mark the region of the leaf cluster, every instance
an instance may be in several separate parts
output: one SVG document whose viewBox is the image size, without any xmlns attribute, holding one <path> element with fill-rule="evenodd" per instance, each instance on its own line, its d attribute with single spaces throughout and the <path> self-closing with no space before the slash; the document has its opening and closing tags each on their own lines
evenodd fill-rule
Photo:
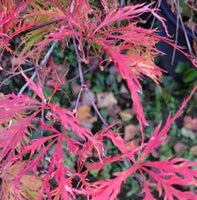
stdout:
<svg viewBox="0 0 197 200">
<path fill-rule="evenodd" d="M 0 199 L 55 199 L 59 200 L 76 199 L 77 196 L 84 196 L 88 199 L 98 200 L 103 199 L 111 200 L 116 199 L 121 190 L 121 187 L 129 177 L 135 177 L 141 188 L 141 192 L 144 200 L 155 199 L 148 181 L 148 175 L 153 177 L 156 183 L 159 196 L 167 200 L 176 199 L 196 199 L 196 194 L 190 191 L 179 190 L 176 186 L 197 186 L 197 177 L 196 162 L 180 158 L 174 158 L 168 157 L 161 161 L 148 161 L 147 157 L 152 151 L 163 143 L 166 138 L 171 125 L 181 114 L 183 108 L 196 90 L 196 86 L 177 112 L 173 116 L 169 115 L 164 125 L 160 123 L 151 134 L 149 140 L 145 142 L 144 129 L 148 124 L 145 118 L 141 97 L 142 91 L 141 81 L 145 78 L 151 78 L 159 88 L 163 70 L 154 64 L 154 57 L 160 53 L 156 47 L 157 41 L 162 40 L 174 46 L 170 41 L 157 35 L 155 29 L 146 29 L 137 25 L 142 22 L 141 16 L 145 13 L 150 13 L 162 22 L 167 32 L 164 19 L 157 14 L 157 8 L 153 7 L 153 3 L 120 6 L 118 2 L 109 0 L 93 1 L 70 0 L 66 1 L 60 0 L 28 0 L 24 1 L 4 0 L 0 2 L 1 13 L 0 18 L 0 36 L 1 58 L 7 50 L 14 56 L 20 58 L 19 62 L 12 65 L 11 69 L 1 69 L 8 77 L 1 75 L 6 79 L 1 82 L 1 85 L 14 76 L 20 76 L 25 80 L 25 84 L 20 88 L 17 94 L 12 93 L 7 95 L 2 93 L 0 100 L 0 165 L 2 184 L 0 194 Z M 91 88 L 84 74 L 91 73 L 96 73 L 96 68 L 102 72 L 112 64 L 116 66 L 117 71 L 125 81 L 131 96 L 132 102 L 140 128 L 141 138 L 140 144 L 136 147 L 133 140 L 129 142 L 125 140 L 115 127 L 119 126 L 120 122 L 107 123 L 96 105 L 90 93 Z M 79 118 L 78 113 L 79 103 L 82 92 L 86 93 L 93 109 L 105 127 L 95 133 L 84 127 Z M 54 102 L 55 94 L 60 91 L 67 97 L 63 89 L 66 84 L 79 77 L 80 86 L 73 110 L 61 106 L 59 102 Z M 102 179 L 92 180 L 90 175 L 100 171 L 111 163 L 122 163 L 126 160 L 128 168 L 114 173 L 112 177 L 102 177 Z M 76 54 L 73 63 L 71 57 L 63 59 L 63 63 L 56 63 L 51 55 L 61 55 L 60 51 L 54 49 L 60 44 L 63 51 Z M 20 36 L 21 43 L 15 53 L 10 47 L 10 43 L 16 36 Z M 110 141 L 118 153 L 114 155 L 109 155 L 105 144 Z M 68 157 L 72 158 L 76 165 L 72 165 L 67 162 Z M 52 88 L 51 94 L 45 95 L 46 88 Z M 32 66 L 28 69 L 23 66 L 28 64 Z M 94 160 L 91 156 L 94 151 Z M 71 79 L 67 79 L 69 73 Z M 26 72 L 31 71 L 30 75 Z M 195 66 L 195 60 L 192 60 Z M 176 48 L 181 51 L 180 47 Z"/>
</svg>

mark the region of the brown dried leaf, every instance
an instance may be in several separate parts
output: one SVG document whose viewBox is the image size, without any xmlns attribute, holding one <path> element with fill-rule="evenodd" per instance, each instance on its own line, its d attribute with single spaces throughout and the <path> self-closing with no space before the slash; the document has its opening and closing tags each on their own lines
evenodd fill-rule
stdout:
<svg viewBox="0 0 197 200">
<path fill-rule="evenodd" d="M 27 63 L 19 57 L 12 57 L 11 60 L 11 64 L 13 69 L 15 66 L 21 65 Z"/>
<path fill-rule="evenodd" d="M 169 144 L 170 140 L 171 142 L 172 136 L 168 135 L 167 136 L 164 141 L 163 144 L 164 145 L 165 145 Z"/>
<path fill-rule="evenodd" d="M 74 95 L 78 94 L 81 88 L 81 85 L 77 84 L 73 84 L 72 88 L 72 92 Z"/>
<path fill-rule="evenodd" d="M 184 127 L 189 130 L 197 130 L 197 118 L 196 117 L 192 119 L 192 117 L 190 116 L 185 116 L 184 119 Z"/>
<path fill-rule="evenodd" d="M 131 145 L 135 150 L 138 146 L 139 148 L 140 140 L 139 138 L 138 138 L 134 139 L 131 141 Z"/>
<path fill-rule="evenodd" d="M 151 171 L 155 173 L 155 174 L 159 174 L 159 169 L 154 167 L 151 167 Z M 152 177 L 149 173 L 149 181 L 152 183 L 156 183 L 156 181 L 153 176 Z"/>
<path fill-rule="evenodd" d="M 195 145 L 191 147 L 190 150 L 190 154 L 195 155 L 193 156 L 197 156 L 197 145 Z"/>
<path fill-rule="evenodd" d="M 91 115 L 90 110 L 91 112 L 91 107 L 87 105 L 81 105 L 83 106 L 79 106 L 77 112 L 77 118 L 82 122 L 88 119 L 92 119 L 93 121 L 93 122 L 97 120 L 97 118 Z"/>
<path fill-rule="evenodd" d="M 83 93 L 81 96 L 81 100 L 82 104 L 86 105 L 90 105 L 88 106 L 92 105 L 92 104 L 87 94 L 88 93 Z M 89 93 L 94 102 L 95 102 L 95 94 L 91 91 L 89 91 Z"/>
<path fill-rule="evenodd" d="M 97 107 L 100 108 L 104 108 L 110 105 L 117 104 L 117 101 L 112 92 L 104 92 L 102 93 L 97 93 Z"/>
<path fill-rule="evenodd" d="M 174 151 L 179 154 L 180 153 L 181 153 L 188 147 L 184 144 L 179 142 L 177 142 L 174 147 Z"/>
<path fill-rule="evenodd" d="M 155 158 L 159 158 L 160 157 L 162 153 L 160 148 L 154 148 L 152 152 L 151 151 L 151 155 Z"/>
<path fill-rule="evenodd" d="M 93 123 L 96 121 L 97 121 L 97 117 L 93 116 L 92 118 L 87 119 L 82 122 L 83 127 L 88 129 L 91 130 L 92 130 L 92 129 L 94 125 Z"/>
<path fill-rule="evenodd" d="M 124 139 L 128 142 L 133 139 L 136 134 L 137 134 L 138 130 L 138 129 L 135 125 L 129 124 L 131 125 L 127 125 L 124 130 Z"/>
<path fill-rule="evenodd" d="M 107 108 L 107 110 L 109 117 L 110 117 L 114 119 L 118 119 L 118 115 L 121 110 L 119 106 L 116 104 L 111 104 L 113 105 L 109 105 Z"/>
<path fill-rule="evenodd" d="M 119 73 L 117 76 L 117 81 L 119 84 L 122 80 L 123 79 L 121 75 Z"/>
</svg>

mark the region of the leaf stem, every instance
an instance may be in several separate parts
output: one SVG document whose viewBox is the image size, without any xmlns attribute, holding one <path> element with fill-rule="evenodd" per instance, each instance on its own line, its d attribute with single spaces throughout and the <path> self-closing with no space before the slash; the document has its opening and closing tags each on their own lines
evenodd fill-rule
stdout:
<svg viewBox="0 0 197 200">
<path fill-rule="evenodd" d="M 99 63 L 100 59 L 100 56 L 97 61 L 88 69 L 83 72 L 83 75 L 91 71 L 96 68 L 96 67 Z M 71 82 L 76 79 L 81 77 L 80 76 L 79 74 L 77 75 L 72 78 L 68 80 L 66 80 L 67 83 Z"/>
<path fill-rule="evenodd" d="M 104 118 L 103 118 L 96 105 L 90 94 L 89 90 L 86 85 L 84 80 L 82 68 L 81 62 L 81 58 L 80 58 L 76 43 L 75 37 L 73 36 L 72 35 L 73 43 L 74 47 L 77 58 L 78 66 L 79 74 L 81 82 L 81 88 L 80 92 L 81 91 L 79 95 L 80 95 L 81 95 L 82 90 L 84 89 L 86 92 L 91 103 L 91 104 L 93 107 L 95 111 L 101 120 L 103 122 L 105 126 L 109 126 L 108 125 Z M 75 107 L 76 110 L 77 106 L 77 104 Z M 79 98 L 79 97 L 78 95 L 78 100 Z"/>
<path fill-rule="evenodd" d="M 45 103 L 43 99 L 42 99 L 41 114 L 41 120 L 43 124 L 44 122 L 44 109 Z M 43 69 L 42 67 L 40 71 L 41 73 L 41 88 L 44 95 L 44 80 L 43 73 Z M 43 134 L 44 130 L 43 131 L 43 126 L 41 126 L 40 132 L 41 138 L 43 138 Z M 43 148 L 45 148 L 45 144 L 44 143 L 42 144 Z M 47 153 L 47 151 L 45 156 L 48 157 Z"/>
<path fill-rule="evenodd" d="M 75 106 L 75 107 L 74 111 L 77 112 L 78 107 L 81 94 L 83 90 L 83 87 L 81 86 L 77 99 Z"/>
<path fill-rule="evenodd" d="M 144 187 L 144 184 L 143 183 L 138 176 L 139 175 L 135 172 L 133 173 L 135 177 L 142 187 Z M 130 168 L 132 167 L 132 165 L 129 159 L 130 158 L 125 158 Z"/>
</svg>

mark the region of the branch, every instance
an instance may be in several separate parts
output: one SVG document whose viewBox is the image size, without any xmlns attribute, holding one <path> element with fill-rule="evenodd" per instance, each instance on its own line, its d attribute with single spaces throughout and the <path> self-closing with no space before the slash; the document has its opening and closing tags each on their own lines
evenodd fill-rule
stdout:
<svg viewBox="0 0 197 200">
<path fill-rule="evenodd" d="M 79 99 L 83 90 L 83 88 L 86 92 L 90 101 L 92 106 L 102 122 L 105 126 L 109 126 L 108 124 L 102 116 L 95 103 L 94 100 L 93 100 L 88 88 L 87 87 L 84 81 L 83 73 L 81 63 L 81 59 L 78 52 L 76 43 L 74 35 L 73 37 L 72 35 L 74 47 L 77 58 L 78 63 L 79 75 L 81 82 L 81 87 L 77 100 L 76 105 L 74 111 L 74 115 L 77 111 L 78 103 L 79 103 Z M 143 184 L 142 182 L 138 176 L 136 172 L 134 172 L 134 175 L 139 183 L 143 188 Z M 128 163 L 129 167 L 133 167 L 132 166 L 130 162 L 129 159 L 126 159 L 127 163 Z M 110 128 L 109 130 L 111 130 Z"/>
<path fill-rule="evenodd" d="M 96 68 L 96 67 L 99 63 L 101 58 L 101 55 L 96 62 L 88 69 L 83 72 L 83 76 L 84 75 Z M 79 74 L 77 75 L 72 78 L 68 80 L 66 80 L 66 83 L 72 82 L 74 80 L 81 77 L 80 76 Z"/>
<path fill-rule="evenodd" d="M 52 20 L 48 22 L 43 23 L 35 26 L 29 29 L 22 33 L 24 33 L 25 34 L 38 29 L 48 25 L 62 21 L 64 19 L 55 19 L 53 20 Z"/>
<path fill-rule="evenodd" d="M 32 80 L 34 79 L 38 72 L 43 66 L 47 61 L 48 60 L 50 56 L 58 41 L 59 40 L 55 40 L 51 46 L 47 53 L 40 64 L 34 67 L 37 68 L 37 69 L 30 78 Z M 17 96 L 20 96 L 29 84 L 29 82 L 26 82 L 24 86 L 22 87 Z M 64 23 L 61 28 L 62 29 L 64 28 L 65 24 L 66 23 Z M 59 31 L 60 34 L 62 31 Z"/>
<path fill-rule="evenodd" d="M 176 6 L 177 13 L 179 17 L 183 30 L 187 44 L 187 45 L 189 52 L 190 55 L 193 60 L 195 57 L 195 55 L 193 54 L 191 46 L 189 40 L 185 27 L 185 26 L 182 19 L 179 8 L 176 2 L 176 0 L 174 0 L 175 8 Z"/>
<path fill-rule="evenodd" d="M 14 77 L 18 75 L 20 75 L 24 72 L 27 72 L 35 69 L 37 67 L 35 66 L 30 68 L 29 68 L 25 70 L 17 72 L 13 74 L 8 77 L 3 81 L 1 82 L 0 87 L 7 81 Z"/>
<path fill-rule="evenodd" d="M 108 125 L 104 118 L 103 118 L 96 105 L 90 94 L 89 90 L 86 85 L 84 80 L 83 73 L 82 69 L 81 62 L 82 59 L 80 58 L 76 43 L 75 37 L 73 36 L 72 36 L 74 47 L 77 58 L 78 64 L 79 74 L 81 82 L 81 88 L 80 92 L 78 96 L 78 100 L 79 99 L 79 95 L 80 96 L 83 89 L 85 90 L 92 105 L 95 111 L 101 120 L 105 125 L 105 126 L 109 126 Z M 75 106 L 75 111 L 77 110 L 77 106 Z"/>
</svg>

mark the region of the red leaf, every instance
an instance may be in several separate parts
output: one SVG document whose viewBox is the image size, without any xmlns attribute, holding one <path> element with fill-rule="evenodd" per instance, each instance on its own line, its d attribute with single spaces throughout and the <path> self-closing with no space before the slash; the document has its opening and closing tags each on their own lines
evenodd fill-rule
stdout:
<svg viewBox="0 0 197 200">
<path fill-rule="evenodd" d="M 187 99 L 185 100 L 184 101 L 182 105 L 174 116 L 171 119 L 171 115 L 168 116 L 166 123 L 160 132 L 159 131 L 161 124 L 158 125 L 154 132 L 154 133 L 151 134 L 151 136 L 142 153 L 141 156 L 140 160 L 142 161 L 145 157 L 148 154 L 153 151 L 154 148 L 160 146 L 163 141 L 164 141 L 167 134 L 169 130 L 172 123 L 180 116 L 182 111 L 184 107 L 190 99 L 197 88 L 197 85 L 192 91 Z"/>
<path fill-rule="evenodd" d="M 133 6 L 128 6 L 121 8 L 120 8 L 117 10 L 113 8 L 109 13 L 108 12 L 105 18 L 100 25 L 96 28 L 95 32 L 96 32 L 100 29 L 106 26 L 110 26 L 111 25 L 115 22 L 121 20 L 119 21 L 126 20 L 131 20 L 131 19 L 139 17 L 141 15 L 146 12 L 150 12 L 152 10 L 149 8 L 151 4 L 146 5 L 142 4 L 137 4 Z"/>
<path fill-rule="evenodd" d="M 27 83 L 28 82 L 29 83 L 29 87 L 44 101 L 45 101 L 45 98 L 43 93 L 42 88 L 40 84 L 36 85 L 32 79 L 29 79 L 23 72 L 22 76 L 23 75 Z"/>
<path fill-rule="evenodd" d="M 7 156 L 6 160 L 10 160 L 10 155 L 12 157 L 15 150 L 19 152 L 20 152 L 21 145 L 25 143 L 23 142 L 28 142 L 28 139 L 26 135 L 30 134 L 28 127 L 31 131 L 32 126 L 31 124 L 32 122 L 35 118 L 37 114 L 41 111 L 40 106 L 41 108 L 41 103 L 28 97 L 21 94 L 20 98 L 14 94 L 10 94 L 0 99 L 0 123 L 4 126 L 4 130 L 1 131 L 0 138 L 0 147 L 1 149 L 0 154 L 0 158 L 2 159 Z M 32 115 L 28 116 L 28 111 L 30 110 L 34 110 L 34 113 Z"/>
<path fill-rule="evenodd" d="M 110 46 L 100 41 L 99 41 L 105 50 L 109 53 L 112 60 L 117 66 L 118 70 L 127 83 L 127 85 L 131 93 L 132 99 L 133 101 L 133 105 L 137 113 L 137 117 L 141 125 L 141 130 L 142 128 L 142 123 L 145 124 L 147 124 L 145 118 L 143 110 L 143 108 L 140 102 L 141 100 L 141 98 L 138 93 L 142 93 L 141 87 L 140 83 L 137 78 L 133 71 L 131 69 L 130 65 L 131 61 L 130 59 L 131 57 L 127 55 L 124 55 L 120 53 L 120 49 L 117 47 Z"/>
<path fill-rule="evenodd" d="M 80 188 L 82 189 L 79 191 L 77 191 L 77 193 L 82 194 L 84 194 L 88 196 L 88 198 L 92 199 L 97 200 L 103 199 L 112 200 L 116 199 L 118 194 L 120 193 L 122 182 L 125 182 L 127 177 L 136 171 L 138 167 L 136 166 L 134 166 L 129 169 L 123 172 L 117 173 L 115 173 L 116 177 L 113 179 L 111 179 L 101 180 L 94 183 L 94 187 L 85 189 Z"/>
<path fill-rule="evenodd" d="M 162 194 L 162 187 L 164 190 L 164 199 L 167 200 L 173 200 L 174 195 L 178 199 L 186 199 L 184 200 L 192 199 L 190 200 L 196 199 L 196 195 L 193 193 L 188 191 L 184 192 L 179 190 L 175 188 L 175 185 L 181 185 L 179 186 L 188 185 L 192 185 L 196 186 L 197 184 L 197 170 L 190 167 L 194 166 L 197 167 L 197 162 L 191 162 L 186 160 L 182 158 L 175 158 L 171 160 L 167 159 L 166 159 L 162 161 L 149 162 L 141 164 L 141 170 L 148 173 L 149 174 L 155 179 L 159 193 L 160 197 Z M 145 182 L 146 182 L 144 178 L 145 188 L 141 191 L 149 193 L 149 191 L 148 187 Z M 158 172 L 154 172 L 148 169 L 148 168 L 153 167 L 158 169 Z"/>
</svg>

